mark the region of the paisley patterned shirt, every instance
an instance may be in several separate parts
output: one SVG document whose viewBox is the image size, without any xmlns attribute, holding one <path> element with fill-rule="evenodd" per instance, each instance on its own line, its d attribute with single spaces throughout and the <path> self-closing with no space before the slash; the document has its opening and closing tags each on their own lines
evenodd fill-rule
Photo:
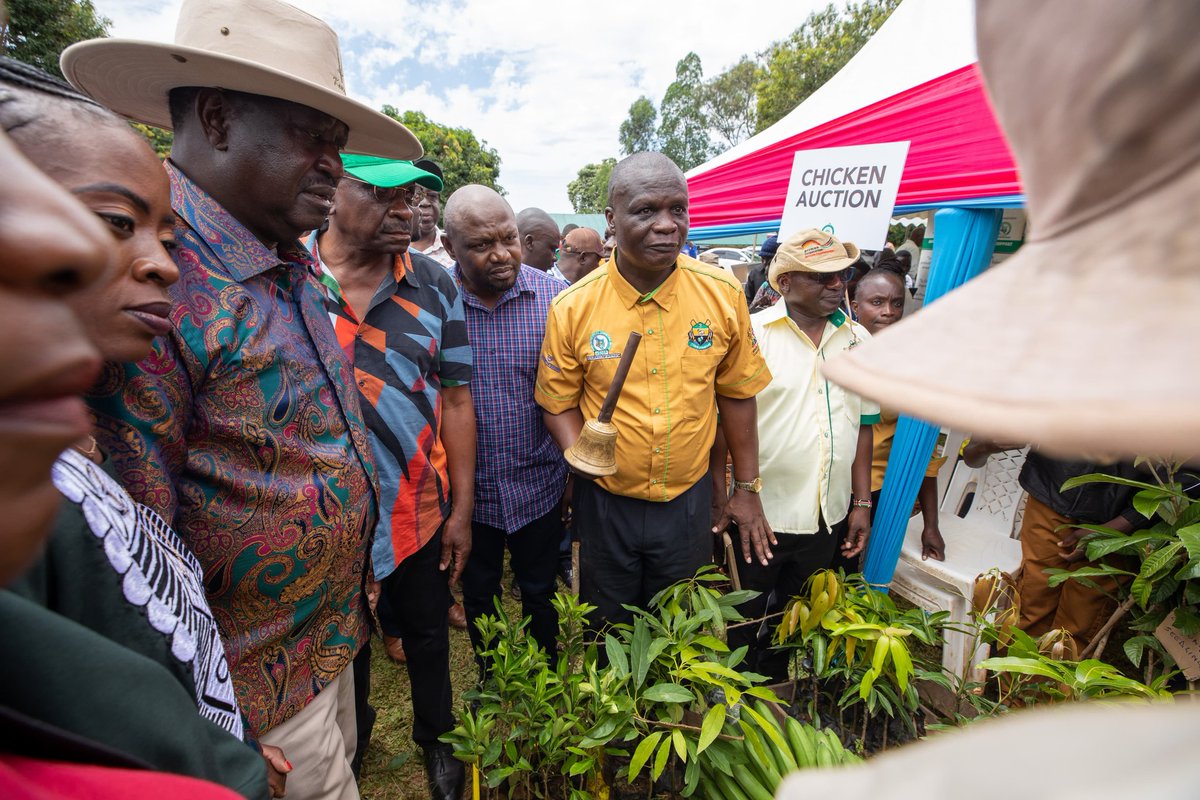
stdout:
<svg viewBox="0 0 1200 800">
<path fill-rule="evenodd" d="M 171 289 L 174 331 L 140 364 L 111 368 L 92 400 L 104 444 L 130 494 L 166 519 L 200 560 L 208 597 L 230 658 L 236 694 L 255 737 L 295 715 L 349 664 L 367 637 L 361 589 L 368 543 L 376 523 L 378 503 L 373 463 L 350 368 L 325 313 L 311 258 L 298 241 L 269 250 L 218 203 L 167 162 L 177 225 L 179 280 Z"/>
</svg>

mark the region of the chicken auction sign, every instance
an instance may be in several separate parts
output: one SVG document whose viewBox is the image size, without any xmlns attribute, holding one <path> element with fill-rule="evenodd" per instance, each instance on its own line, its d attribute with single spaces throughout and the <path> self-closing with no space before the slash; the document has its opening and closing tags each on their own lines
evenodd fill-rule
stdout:
<svg viewBox="0 0 1200 800">
<path fill-rule="evenodd" d="M 780 240 L 797 231 L 812 228 L 823 230 L 862 249 L 877 250 L 884 245 L 910 143 L 905 141 L 877 144 L 796 151 L 780 229 Z"/>
</svg>

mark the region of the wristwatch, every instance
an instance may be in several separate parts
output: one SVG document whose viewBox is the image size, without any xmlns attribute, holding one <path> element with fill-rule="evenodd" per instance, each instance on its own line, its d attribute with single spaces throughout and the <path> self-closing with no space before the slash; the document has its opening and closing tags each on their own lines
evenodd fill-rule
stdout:
<svg viewBox="0 0 1200 800">
<path fill-rule="evenodd" d="M 740 489 L 748 492 L 757 494 L 761 492 L 762 486 L 761 477 L 756 477 L 751 481 L 742 481 L 734 480 L 733 485 L 735 489 Z"/>
</svg>

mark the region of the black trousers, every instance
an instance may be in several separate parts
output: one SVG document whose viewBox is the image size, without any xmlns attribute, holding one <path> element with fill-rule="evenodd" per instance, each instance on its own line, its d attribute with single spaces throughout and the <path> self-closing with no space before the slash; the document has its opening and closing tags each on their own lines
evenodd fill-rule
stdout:
<svg viewBox="0 0 1200 800">
<path fill-rule="evenodd" d="M 712 483 L 706 474 L 694 485 L 668 502 L 654 502 L 617 495 L 604 490 L 591 481 L 577 478 L 573 498 L 573 523 L 580 539 L 580 595 L 582 601 L 598 606 L 588 622 L 598 630 L 607 623 L 631 622 L 633 616 L 622 604 L 646 607 L 655 594 L 672 583 L 691 576 L 712 558 L 711 501 Z"/>
<path fill-rule="evenodd" d="M 826 530 L 822 521 L 817 534 L 775 534 L 779 545 L 772 547 L 773 557 L 765 567 L 755 558 L 750 564 L 740 559 L 737 564 L 742 588 L 760 592 L 759 596 L 740 605 L 738 609 L 746 619 L 756 619 L 781 611 L 791 597 L 801 594 L 808 578 L 817 571 L 830 567 L 849 526 L 845 519 Z M 788 651 L 774 650 L 770 641 L 779 620 L 770 620 L 761 625 L 740 625 L 729 629 L 728 644 L 731 650 L 746 644 L 749 650 L 745 664 L 748 670 L 768 676 L 774 682 L 782 682 L 788 679 Z"/>
<path fill-rule="evenodd" d="M 501 595 L 504 553 L 507 546 L 514 575 L 520 589 L 523 614 L 532 618 L 529 631 L 537 642 L 553 659 L 557 648 L 558 618 L 551 601 L 555 591 L 563 529 L 560 505 L 556 504 L 548 513 L 510 534 L 490 526 L 473 523 L 472 551 L 462 574 L 463 605 L 467 615 L 470 638 L 478 658 L 482 644 L 476 622 L 478 616 L 495 613 L 494 600 Z M 485 665 L 480 661 L 481 671 Z"/>
<path fill-rule="evenodd" d="M 447 614 L 451 599 L 447 573 L 438 569 L 443 529 L 439 529 L 432 539 L 418 551 L 401 562 L 395 570 L 381 581 L 381 591 L 377 609 L 383 633 L 403 639 L 412 696 L 414 742 L 423 747 L 437 745 L 439 736 L 453 729 L 452 692 L 449 670 L 449 638 Z"/>
<path fill-rule="evenodd" d="M 357 781 L 360 777 L 363 760 L 370 743 L 377 712 L 369 702 L 371 643 L 369 638 L 353 661 L 354 692 L 356 715 L 357 746 L 355 756 L 351 764 L 352 771 Z"/>
</svg>

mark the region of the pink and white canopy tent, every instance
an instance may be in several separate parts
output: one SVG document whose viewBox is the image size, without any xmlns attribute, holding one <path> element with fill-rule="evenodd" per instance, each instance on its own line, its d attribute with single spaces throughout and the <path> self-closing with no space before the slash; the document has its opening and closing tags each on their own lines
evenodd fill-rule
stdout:
<svg viewBox="0 0 1200 800">
<path fill-rule="evenodd" d="M 895 209 L 898 213 L 938 207 L 1010 207 L 1023 205 L 1018 175 L 1010 152 L 985 95 L 976 61 L 973 3 L 969 0 L 905 0 L 857 55 L 829 81 L 778 123 L 688 173 L 691 223 L 690 237 L 698 240 L 778 230 L 796 150 L 899 141 L 911 141 Z"/>
</svg>

